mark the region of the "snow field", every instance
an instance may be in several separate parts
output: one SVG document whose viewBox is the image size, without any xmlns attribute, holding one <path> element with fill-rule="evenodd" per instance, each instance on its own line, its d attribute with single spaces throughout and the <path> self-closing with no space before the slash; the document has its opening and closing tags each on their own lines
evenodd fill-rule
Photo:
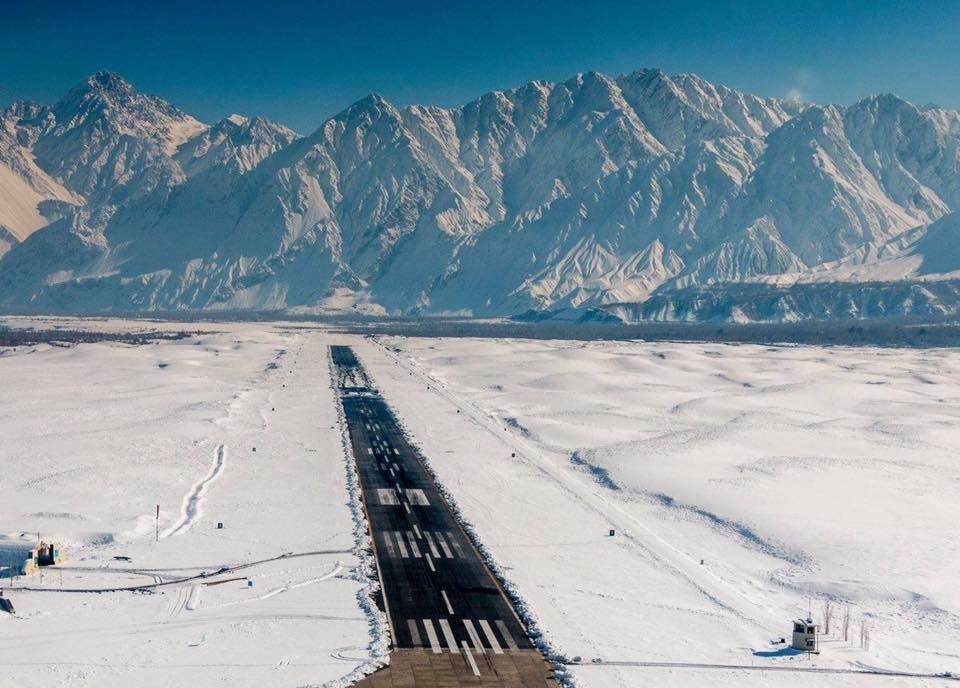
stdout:
<svg viewBox="0 0 960 688">
<path fill-rule="evenodd" d="M 568 657 L 771 666 L 813 666 L 842 670 L 865 667 L 935 672 L 960 669 L 960 603 L 951 574 L 960 565 L 960 538 L 955 529 L 960 480 L 956 459 L 960 355 L 953 351 L 890 350 L 666 344 L 386 338 L 358 352 L 497 563 L 522 596 L 550 647 Z M 583 686 L 694 685 L 761 685 L 785 680 L 802 685 L 938 685 L 936 680 L 766 672 L 588 666 L 572 670 Z M 806 613 L 809 597 L 816 617 L 825 598 L 852 610 L 850 640 L 839 637 L 839 610 L 819 658 L 769 656 L 771 638 L 788 635 L 790 619 Z M 870 650 L 860 650 L 858 636 L 861 620 L 870 628 Z"/>
<path fill-rule="evenodd" d="M 334 684 L 371 661 L 370 616 L 362 609 L 342 446 L 323 338 L 267 325 L 217 325 L 200 328 L 213 331 L 183 340 L 140 347 L 106 343 L 63 348 L 44 345 L 5 351 L 0 357 L 5 402 L 1 405 L 0 535 L 34 533 L 63 544 L 69 560 L 61 567 L 14 583 L 49 588 L 121 587 L 182 578 L 288 553 L 324 552 L 265 563 L 220 578 L 240 578 L 206 586 L 203 580 L 156 589 L 155 593 L 76 594 L 52 592 L 8 592 L 19 614 L 0 617 L 0 673 L 15 686 L 145 686 L 296 686 Z M 160 504 L 159 542 L 155 542 L 155 505 Z M 98 326 L 131 329 L 131 323 L 104 323 Z"/>
</svg>

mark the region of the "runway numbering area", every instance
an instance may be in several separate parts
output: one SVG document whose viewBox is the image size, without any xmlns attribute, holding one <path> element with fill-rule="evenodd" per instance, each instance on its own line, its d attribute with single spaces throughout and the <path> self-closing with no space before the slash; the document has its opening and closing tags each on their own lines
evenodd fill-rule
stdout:
<svg viewBox="0 0 960 688">
<path fill-rule="evenodd" d="M 523 626 L 505 594 L 460 525 L 415 450 L 407 440 L 387 403 L 380 397 L 350 346 L 331 346 L 331 354 L 353 454 L 383 590 L 383 602 L 390 626 L 393 646 L 390 666 L 362 680 L 358 685 L 375 688 L 401 686 L 496 686 L 554 688 L 558 685 L 547 662 L 530 641 Z"/>
</svg>

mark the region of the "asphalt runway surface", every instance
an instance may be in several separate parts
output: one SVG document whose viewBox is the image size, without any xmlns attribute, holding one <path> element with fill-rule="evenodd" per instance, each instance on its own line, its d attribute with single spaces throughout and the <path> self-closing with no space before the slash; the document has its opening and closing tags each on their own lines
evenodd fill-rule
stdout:
<svg viewBox="0 0 960 688">
<path fill-rule="evenodd" d="M 331 350 L 351 446 L 358 470 L 363 501 L 369 523 L 395 650 L 418 650 L 435 655 L 456 655 L 462 662 L 466 676 L 486 684 L 485 676 L 501 667 L 504 657 L 533 654 L 542 662 L 507 597 L 465 533 L 415 449 L 406 438 L 389 406 L 379 395 L 350 347 L 334 345 Z M 546 668 L 537 683 L 518 682 L 509 685 L 556 685 L 546 678 Z"/>
</svg>

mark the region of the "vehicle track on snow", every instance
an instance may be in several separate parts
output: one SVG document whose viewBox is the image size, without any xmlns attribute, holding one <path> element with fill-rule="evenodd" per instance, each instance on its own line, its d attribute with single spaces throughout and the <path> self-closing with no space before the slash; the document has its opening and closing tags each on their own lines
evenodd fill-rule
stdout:
<svg viewBox="0 0 960 688">
<path fill-rule="evenodd" d="M 214 461 L 209 473 L 205 477 L 195 484 L 184 500 L 180 519 L 172 526 L 159 535 L 164 538 L 181 534 L 190 529 L 199 518 L 203 501 L 210 486 L 220 475 L 224 469 L 226 458 L 226 448 L 223 443 L 216 447 Z"/>
</svg>

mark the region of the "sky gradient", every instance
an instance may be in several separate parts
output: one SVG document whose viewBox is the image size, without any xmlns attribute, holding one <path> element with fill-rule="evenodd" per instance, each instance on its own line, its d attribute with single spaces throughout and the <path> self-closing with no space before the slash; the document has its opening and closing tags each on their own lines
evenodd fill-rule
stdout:
<svg viewBox="0 0 960 688">
<path fill-rule="evenodd" d="M 269 2 L 164 0 L 153 4 L 107 0 L 52 0 L 2 4 L 0 17 L 0 107 L 20 98 L 51 104 L 88 75 L 100 69 L 117 70 L 144 92 L 157 94 L 208 123 L 231 113 L 266 116 L 308 134 L 327 118 L 372 91 L 398 103 L 457 105 L 488 91 L 513 87 L 535 79 L 561 81 L 580 71 L 595 70 L 614 75 L 645 67 L 660 67 L 669 73 L 692 72 L 716 82 L 767 96 L 796 96 L 810 101 L 848 104 L 873 93 L 892 92 L 916 103 L 960 108 L 960 2 L 846 2 L 717 2 L 657 3 L 554 0 L 550 2 L 499 1 L 309 2 L 302 0 L 273 0 Z"/>
</svg>

